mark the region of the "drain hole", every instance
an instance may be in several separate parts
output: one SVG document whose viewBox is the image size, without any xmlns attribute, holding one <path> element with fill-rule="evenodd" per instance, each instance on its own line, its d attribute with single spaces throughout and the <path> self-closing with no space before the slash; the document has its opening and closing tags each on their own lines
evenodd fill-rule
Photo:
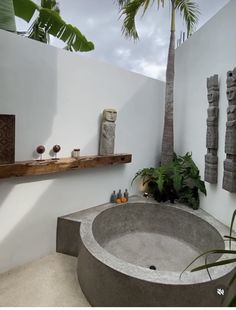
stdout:
<svg viewBox="0 0 236 310">
<path fill-rule="evenodd" d="M 158 269 L 153 265 L 152 265 L 148 267 L 150 268 L 148 269 L 154 270 Z"/>
</svg>

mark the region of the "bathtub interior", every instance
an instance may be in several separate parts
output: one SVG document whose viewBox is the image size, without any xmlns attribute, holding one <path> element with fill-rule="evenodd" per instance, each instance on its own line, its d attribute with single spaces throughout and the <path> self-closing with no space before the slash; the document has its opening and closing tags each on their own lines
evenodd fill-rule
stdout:
<svg viewBox="0 0 236 310">
<path fill-rule="evenodd" d="M 215 249 L 224 249 L 224 242 L 221 236 L 215 228 L 207 222 L 196 216 L 183 210 L 174 208 L 170 206 L 161 204 L 128 203 L 126 204 L 110 208 L 102 212 L 94 219 L 92 227 L 93 234 L 95 239 L 99 245 L 111 254 L 126 262 L 153 270 L 181 272 L 196 256 L 208 250 Z M 221 256 L 219 255 L 211 255 L 208 259 L 209 262 L 217 261 Z M 204 262 L 202 257 L 202 260 L 198 260 L 196 264 L 198 265 Z"/>
</svg>

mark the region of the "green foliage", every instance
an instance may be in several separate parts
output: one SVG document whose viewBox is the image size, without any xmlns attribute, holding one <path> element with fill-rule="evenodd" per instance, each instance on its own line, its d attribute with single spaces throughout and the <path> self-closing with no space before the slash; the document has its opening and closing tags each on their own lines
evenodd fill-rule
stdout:
<svg viewBox="0 0 236 310">
<path fill-rule="evenodd" d="M 195 262 L 201 257 L 205 257 L 205 264 L 197 267 L 191 270 L 191 272 L 194 272 L 206 269 L 211 280 L 211 277 L 208 269 L 214 267 L 225 265 L 229 264 L 236 263 L 236 259 L 235 254 L 236 256 L 236 250 L 232 250 L 231 247 L 231 243 L 232 241 L 236 241 L 236 237 L 232 237 L 233 227 L 236 216 L 236 209 L 235 209 L 232 216 L 230 228 L 230 235 L 228 236 L 223 236 L 228 239 L 229 243 L 229 250 L 221 249 L 210 250 L 205 252 L 198 256 L 181 272 L 180 277 L 181 279 L 182 274 Z M 234 255 L 234 257 L 232 258 L 220 260 L 211 263 L 207 263 L 208 256 L 212 254 L 223 254 Z M 229 301 L 227 306 L 236 306 L 236 292 L 230 301 Z M 236 272 L 235 272 L 229 283 L 229 286 L 233 285 L 236 279 Z"/>
<path fill-rule="evenodd" d="M 170 200 L 171 202 L 178 201 L 186 204 L 190 206 L 194 209 L 197 209 L 199 206 L 199 191 L 206 195 L 206 191 L 204 182 L 200 178 L 199 170 L 195 164 L 190 153 L 187 153 L 183 156 L 175 156 L 173 161 L 161 166 L 157 168 L 145 168 L 137 172 L 132 182 L 138 177 L 141 177 L 143 181 L 143 185 L 148 183 L 149 192 L 152 194 L 157 201 L 165 201 Z"/>
<path fill-rule="evenodd" d="M 175 6 L 177 10 L 179 10 L 180 13 L 183 17 L 184 21 L 186 25 L 187 31 L 187 37 L 193 33 L 194 27 L 198 22 L 198 18 L 200 13 L 199 7 L 197 3 L 190 0 L 175 0 Z"/>
<path fill-rule="evenodd" d="M 0 29 L 9 30 L 7 31 L 15 32 L 16 30 L 15 17 L 14 19 L 15 14 L 14 11 L 13 0 L 10 0 L 6 1 L 0 1 Z"/>
<path fill-rule="evenodd" d="M 150 8 L 156 2 L 158 10 L 161 4 L 163 8 L 167 0 L 116 0 L 121 10 L 121 16 L 124 16 L 124 21 L 122 29 L 123 34 L 127 37 L 131 37 L 135 40 L 139 38 L 137 32 L 135 19 L 139 11 L 142 10 L 142 15 L 144 15 L 148 8 Z M 197 23 L 200 12 L 199 7 L 197 3 L 191 0 L 170 0 L 174 2 L 174 9 L 179 12 L 183 19 L 187 29 L 187 36 L 191 35 L 194 29 L 194 27 Z"/>
<path fill-rule="evenodd" d="M 37 4 L 30 0 L 13 0 L 15 15 L 21 18 L 27 22 L 29 22 L 33 16 L 35 12 L 39 11 L 40 10 L 40 6 L 37 5 Z"/>
<path fill-rule="evenodd" d="M 93 50 L 94 46 L 92 42 L 88 41 L 84 35 L 79 30 L 79 29 L 67 23 L 61 18 L 59 10 L 55 0 L 41 0 L 41 6 L 30 0 L 7 0 L 3 1 L 0 1 L 0 28 L 11 31 L 16 31 L 15 26 L 15 15 L 29 22 L 36 12 L 38 15 L 34 21 L 28 32 L 25 33 L 25 36 L 42 42 L 49 43 L 49 35 L 51 35 L 66 43 L 67 50 L 74 51 L 79 51 L 83 52 Z"/>
<path fill-rule="evenodd" d="M 231 241 L 235 239 L 235 238 L 232 237 L 232 235 L 233 227 L 236 215 L 236 209 L 235 209 L 232 216 L 230 228 L 230 234 L 228 238 L 229 238 L 229 246 L 231 250 Z"/>
<path fill-rule="evenodd" d="M 31 38 L 37 39 L 37 37 L 39 41 L 45 41 L 46 34 L 50 34 L 66 43 L 67 45 L 67 49 L 71 51 L 82 51 L 80 52 L 89 51 L 95 48 L 92 42 L 88 42 L 87 40 L 76 27 L 65 23 L 57 12 L 53 10 L 45 8 L 41 8 L 39 13 L 39 17 L 37 19 L 34 23 L 30 31 L 29 36 Z M 43 37 L 43 33 L 45 34 Z M 36 35 L 39 34 L 39 36 Z"/>
<path fill-rule="evenodd" d="M 181 273 L 180 276 L 181 277 L 184 272 L 195 262 L 200 258 L 204 256 L 208 256 L 211 254 L 231 254 L 235 255 L 236 253 L 234 250 L 214 249 L 215 250 L 210 250 L 203 253 L 196 257 Z M 202 265 L 195 268 L 190 271 L 192 272 L 198 271 L 202 270 L 207 269 L 218 266 L 229 264 L 236 262 L 236 258 L 231 258 L 233 259 L 226 259 L 224 260 L 211 263 Z"/>
</svg>

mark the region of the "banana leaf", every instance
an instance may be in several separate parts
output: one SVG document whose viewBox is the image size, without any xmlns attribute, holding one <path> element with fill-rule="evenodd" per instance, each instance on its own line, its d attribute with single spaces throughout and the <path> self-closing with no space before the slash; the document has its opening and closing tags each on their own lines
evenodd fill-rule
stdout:
<svg viewBox="0 0 236 310">
<path fill-rule="evenodd" d="M 30 29 L 29 37 L 35 39 L 42 41 L 41 37 L 43 37 L 43 31 L 65 42 L 69 50 L 74 51 L 82 51 L 80 52 L 90 51 L 94 49 L 94 44 L 86 39 L 86 37 L 80 32 L 78 28 L 66 23 L 60 16 L 57 11 L 53 11 L 53 10 L 49 8 L 51 4 L 49 3 L 52 1 L 44 1 L 46 7 L 39 6 L 30 0 L 13 0 L 15 12 L 16 16 L 23 19 L 28 22 L 30 21 L 36 11 L 40 12 L 34 25 Z"/>
<path fill-rule="evenodd" d="M 15 15 L 14 7 L 13 4 L 13 0 L 3 0 L 5 1 L 0 1 L 0 29 L 7 30 L 7 31 L 16 32 Z"/>
<path fill-rule="evenodd" d="M 15 15 L 23 19 L 27 22 L 29 22 L 33 16 L 36 11 L 40 11 L 40 6 L 37 5 L 37 4 L 30 0 L 13 0 Z"/>
</svg>

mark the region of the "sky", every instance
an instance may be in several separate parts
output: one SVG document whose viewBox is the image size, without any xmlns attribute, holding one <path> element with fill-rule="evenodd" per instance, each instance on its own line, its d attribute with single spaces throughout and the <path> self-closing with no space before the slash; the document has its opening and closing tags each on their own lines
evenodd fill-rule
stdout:
<svg viewBox="0 0 236 310">
<path fill-rule="evenodd" d="M 142 18 L 140 13 L 136 20 L 137 27 L 140 39 L 136 41 L 131 40 L 124 37 L 121 32 L 122 20 L 116 0 L 59 0 L 61 16 L 66 22 L 75 25 L 85 35 L 88 40 L 93 42 L 95 46 L 95 50 L 90 52 L 80 53 L 83 57 L 92 57 L 104 62 L 112 64 L 128 70 L 161 80 L 165 81 L 165 74 L 169 41 L 170 21 L 170 8 L 168 1 L 164 8 L 157 9 L 155 3 Z M 220 10 L 224 6 L 231 0 L 195 0 L 199 5 L 201 13 L 199 21 L 196 30 L 198 29 Z M 181 31 L 185 31 L 183 20 L 180 16 L 177 16 L 177 20 L 176 37 L 179 38 Z M 24 30 L 28 27 L 26 23 L 17 20 L 17 30 Z M 56 46 L 63 47 L 63 44 L 52 38 L 51 44 Z M 41 2 L 37 0 L 35 2 Z"/>
</svg>

